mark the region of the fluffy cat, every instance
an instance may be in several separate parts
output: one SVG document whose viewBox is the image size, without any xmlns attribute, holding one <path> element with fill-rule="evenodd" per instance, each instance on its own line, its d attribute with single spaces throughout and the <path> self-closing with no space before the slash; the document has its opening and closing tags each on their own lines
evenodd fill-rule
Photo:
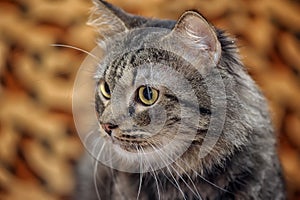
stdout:
<svg viewBox="0 0 300 200">
<path fill-rule="evenodd" d="M 95 199 L 130 199 L 156 200 L 196 199 L 285 199 L 285 195 L 281 169 L 276 152 L 276 143 L 265 99 L 246 71 L 239 58 L 235 42 L 222 31 L 214 27 L 196 11 L 186 11 L 178 21 L 151 19 L 129 14 L 104 1 L 94 0 L 94 8 L 89 22 L 98 30 L 100 36 L 97 44 L 103 51 L 103 56 L 97 67 L 95 74 L 95 107 L 98 124 L 95 124 L 99 139 L 95 139 L 95 151 L 85 156 L 79 163 L 77 182 L 74 198 L 90 200 Z"/>
</svg>

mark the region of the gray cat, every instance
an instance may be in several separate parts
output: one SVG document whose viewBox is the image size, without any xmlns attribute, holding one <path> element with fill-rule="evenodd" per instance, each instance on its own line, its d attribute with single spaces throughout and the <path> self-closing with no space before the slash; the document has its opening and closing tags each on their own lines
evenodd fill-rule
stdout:
<svg viewBox="0 0 300 200">
<path fill-rule="evenodd" d="M 186 11 L 178 21 L 151 19 L 129 14 L 107 2 L 94 0 L 95 7 L 91 16 L 90 23 L 95 26 L 100 35 L 97 45 L 103 50 L 103 56 L 97 67 L 95 74 L 95 105 L 97 124 L 95 129 L 99 138 L 94 139 L 94 148 L 79 162 L 75 199 L 116 199 L 170 200 L 179 199 L 285 199 L 285 195 L 281 169 L 276 152 L 275 137 L 264 97 L 246 71 L 238 56 L 235 42 L 222 31 L 213 27 L 197 11 Z"/>
</svg>

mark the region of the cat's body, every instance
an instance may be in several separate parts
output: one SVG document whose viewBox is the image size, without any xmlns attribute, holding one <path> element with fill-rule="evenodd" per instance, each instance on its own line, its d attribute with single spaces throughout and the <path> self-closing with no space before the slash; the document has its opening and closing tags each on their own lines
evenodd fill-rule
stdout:
<svg viewBox="0 0 300 200">
<path fill-rule="evenodd" d="M 266 103 L 261 93 L 246 72 L 238 57 L 234 42 L 221 31 L 213 28 L 199 15 L 192 11 L 186 12 L 179 21 L 148 19 L 127 14 L 105 2 L 95 2 L 96 8 L 92 17 L 92 21 L 104 39 L 111 37 L 118 33 L 122 34 L 115 39 L 102 42 L 101 46 L 107 54 L 96 73 L 96 80 L 101 92 L 95 94 L 97 116 L 101 127 L 100 131 L 104 138 L 113 140 L 112 144 L 123 148 L 116 166 L 109 166 L 93 159 L 88 155 L 80 162 L 75 199 L 98 199 L 98 194 L 103 200 L 136 199 L 154 200 L 159 199 L 165 200 L 182 199 L 285 199 L 280 165 L 276 154 L 275 139 Z M 156 106 L 162 106 L 155 112 L 158 122 L 164 121 L 163 127 L 143 143 L 151 143 L 153 148 L 164 144 L 164 137 L 173 138 L 172 134 L 178 130 L 178 126 L 184 127 L 179 140 L 191 143 L 186 149 L 178 144 L 178 150 L 182 147 L 185 151 L 179 152 L 180 156 L 167 163 L 160 157 L 155 157 L 163 165 L 145 163 L 147 167 L 139 173 L 133 169 L 140 164 L 135 160 L 128 160 L 126 151 L 137 153 L 149 151 L 149 147 L 141 143 L 134 144 L 135 140 L 144 139 L 143 133 L 150 131 L 146 127 L 154 120 L 148 112 Z M 204 157 L 199 156 L 200 149 L 211 125 L 211 120 L 214 114 L 213 107 L 220 105 L 212 102 L 222 102 L 223 97 L 226 102 L 223 122 L 221 111 L 214 116 L 222 126 L 219 134 L 213 132 L 218 130 L 217 126 L 212 128 L 212 138 L 216 140 L 212 149 L 206 149 Z M 173 70 L 179 73 L 190 83 L 198 103 L 199 117 L 196 128 L 183 119 L 198 116 L 192 101 L 185 103 L 190 100 L 172 81 L 178 84 L 181 79 L 173 76 Z M 150 83 L 148 77 L 149 73 L 156 82 L 158 78 L 169 79 L 165 84 L 169 82 L 180 92 L 179 96 L 175 95 L 173 90 Z M 114 100 L 118 102 L 125 102 L 128 113 L 124 114 L 122 108 L 114 110 L 113 105 L 113 95 L 117 93 L 119 83 L 122 87 L 121 92 L 128 93 Z M 140 73 L 144 77 L 151 90 L 151 96 L 144 93 L 145 89 L 140 93 L 134 91 L 142 89 L 137 80 Z M 130 99 L 135 94 L 151 98 L 155 95 L 159 96 L 155 100 L 142 102 L 135 97 Z M 124 131 L 130 129 L 134 129 L 138 126 L 143 131 L 138 134 Z M 163 28 L 171 32 L 158 31 L 146 28 Z M 164 76 L 164 72 L 154 72 L 160 69 L 166 71 L 171 77 Z M 146 67 L 150 63 L 154 71 L 148 72 Z M 210 96 L 209 89 L 210 85 L 216 97 Z M 188 116 L 182 116 L 182 110 L 186 110 Z M 136 32 L 129 32 L 137 28 L 144 28 Z M 161 108 L 165 108 L 165 113 L 161 113 Z M 122 78 L 128 73 L 128 77 Z M 220 79 L 222 84 L 218 85 Z"/>
</svg>

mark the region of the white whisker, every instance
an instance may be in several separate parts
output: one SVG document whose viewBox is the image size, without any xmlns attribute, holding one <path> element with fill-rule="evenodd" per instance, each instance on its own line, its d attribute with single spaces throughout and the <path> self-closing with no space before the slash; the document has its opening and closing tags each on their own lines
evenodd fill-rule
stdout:
<svg viewBox="0 0 300 200">
<path fill-rule="evenodd" d="M 208 180 L 204 177 L 201 175 L 195 170 L 190 166 L 189 165 L 186 161 L 185 163 L 181 157 L 177 158 L 183 162 L 181 163 L 183 163 L 189 168 L 200 178 L 209 184 L 224 192 L 230 193 L 232 193 L 227 190 L 215 184 Z M 182 169 L 182 167 L 180 166 L 175 162 L 176 165 Z M 186 174 L 188 175 L 187 172 Z M 198 191 L 197 192 L 199 195 Z M 163 153 L 162 151 L 161 153 Z M 166 156 L 168 156 L 167 154 Z M 196 187 L 195 185 L 194 187 Z"/>
<path fill-rule="evenodd" d="M 161 198 L 160 193 L 158 180 L 156 176 L 155 171 L 152 166 L 151 163 L 148 162 L 149 165 L 151 169 L 151 173 L 150 171 L 151 175 L 153 171 L 153 176 L 155 180 L 156 185 L 158 194 L 158 199 L 160 200 Z M 143 147 L 141 147 L 141 149 L 143 153 L 144 155 L 145 153 L 143 149 Z"/>
<path fill-rule="evenodd" d="M 175 178 L 168 166 L 166 166 L 166 167 L 174 181 L 175 181 L 176 186 L 177 185 L 180 192 L 185 200 L 186 200 L 185 195 L 178 182 Z"/>
<path fill-rule="evenodd" d="M 186 185 L 190 190 L 192 193 L 198 197 L 198 199 L 202 199 L 201 195 L 200 195 L 196 186 L 194 183 L 194 182 L 187 172 L 176 162 L 174 162 L 184 173 L 188 178 L 191 182 L 195 190 L 195 191 L 193 190 L 179 173 L 172 165 L 170 165 L 172 168 L 180 178 Z M 158 151 L 162 154 L 163 154 L 169 158 L 171 157 L 168 154 L 161 151 Z"/>
<path fill-rule="evenodd" d="M 93 131 L 97 131 L 97 128 L 96 127 L 90 131 L 83 139 L 84 141 L 83 140 L 84 144 L 88 143 L 89 137 L 95 132 Z M 94 143 L 97 143 L 97 141 L 93 140 L 93 144 L 92 145 L 94 145 Z"/>
<path fill-rule="evenodd" d="M 142 171 L 142 162 L 143 164 L 142 156 L 140 156 L 140 164 L 139 162 L 140 166 L 140 170 L 139 174 L 140 174 L 139 180 L 139 184 L 137 197 L 136 200 L 138 200 L 140 195 L 142 184 L 142 180 L 143 176 Z M 136 149 L 138 153 L 139 156 L 141 153 L 138 148 L 137 146 Z"/>
<path fill-rule="evenodd" d="M 183 163 L 189 168 L 199 177 L 206 182 L 211 185 L 224 192 L 230 193 L 232 193 L 227 190 L 215 184 L 208 180 L 200 174 L 194 169 L 190 166 L 189 167 L 188 163 L 185 162 L 181 159 L 183 158 L 179 158 L 182 162 Z"/>
<path fill-rule="evenodd" d="M 205 178 L 201 175 L 195 170 L 193 169 L 185 163 L 187 166 L 188 167 L 203 180 L 209 184 L 224 192 L 228 193 L 232 193 L 227 190 L 213 183 Z"/>
<path fill-rule="evenodd" d="M 101 197 L 98 189 L 97 178 L 98 163 L 97 159 L 95 162 L 94 173 L 94 186 L 96 191 L 97 199 L 100 200 L 101 200 Z"/>
<path fill-rule="evenodd" d="M 167 164 L 165 162 L 163 158 L 158 154 L 162 162 L 164 162 L 166 166 L 165 166 L 169 172 L 171 176 L 175 182 L 175 183 L 177 186 L 176 188 L 180 191 L 184 199 L 186 200 L 185 195 L 180 186 L 178 182 L 173 175 Z M 148 144 L 152 145 L 151 146 L 154 150 L 156 149 L 152 144 L 148 143 Z M 155 151 L 161 153 L 163 152 L 160 151 Z"/>
<path fill-rule="evenodd" d="M 122 191 L 121 193 L 120 187 L 116 187 L 118 186 L 115 176 L 114 169 L 112 165 L 113 165 L 111 159 L 112 161 L 112 150 L 113 149 L 109 148 L 110 156 L 109 155 L 110 160 L 107 161 L 110 161 L 110 170 L 112 179 L 112 183 L 113 182 L 117 192 L 121 195 L 119 196 L 122 196 Z"/>
<path fill-rule="evenodd" d="M 81 52 L 85 53 L 90 56 L 92 57 L 97 61 L 99 61 L 99 58 L 96 56 L 85 50 L 74 46 L 62 44 L 50 44 L 50 46 L 57 47 L 63 47 L 77 50 Z"/>
<path fill-rule="evenodd" d="M 101 200 L 101 198 L 97 185 L 97 178 L 98 162 L 100 161 L 98 161 L 102 152 L 104 148 L 105 144 L 101 147 L 101 148 L 98 154 L 97 158 L 95 162 L 94 173 L 94 185 L 96 192 L 96 193 L 98 200 Z M 94 152 L 94 148 L 97 146 L 95 145 L 93 149 Z"/>
</svg>

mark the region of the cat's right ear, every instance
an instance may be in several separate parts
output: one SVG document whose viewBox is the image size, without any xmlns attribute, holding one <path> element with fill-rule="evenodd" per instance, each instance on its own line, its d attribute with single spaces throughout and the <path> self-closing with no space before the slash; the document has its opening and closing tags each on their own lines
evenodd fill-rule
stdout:
<svg viewBox="0 0 300 200">
<path fill-rule="evenodd" d="M 198 13 L 194 11 L 187 11 L 182 15 L 173 29 L 170 36 L 179 40 L 184 44 L 184 48 L 191 54 L 197 55 L 201 51 L 207 54 L 210 62 L 211 60 L 215 66 L 219 62 L 221 55 L 221 45 L 217 37 L 215 29 L 209 24 L 207 20 Z"/>
<path fill-rule="evenodd" d="M 92 10 L 87 24 L 92 26 L 95 27 L 99 35 L 105 38 L 110 37 L 111 37 L 116 34 L 127 31 L 129 29 L 126 25 L 126 20 L 130 16 L 122 10 L 114 6 L 109 3 L 102 0 L 93 0 L 94 6 Z"/>
</svg>

